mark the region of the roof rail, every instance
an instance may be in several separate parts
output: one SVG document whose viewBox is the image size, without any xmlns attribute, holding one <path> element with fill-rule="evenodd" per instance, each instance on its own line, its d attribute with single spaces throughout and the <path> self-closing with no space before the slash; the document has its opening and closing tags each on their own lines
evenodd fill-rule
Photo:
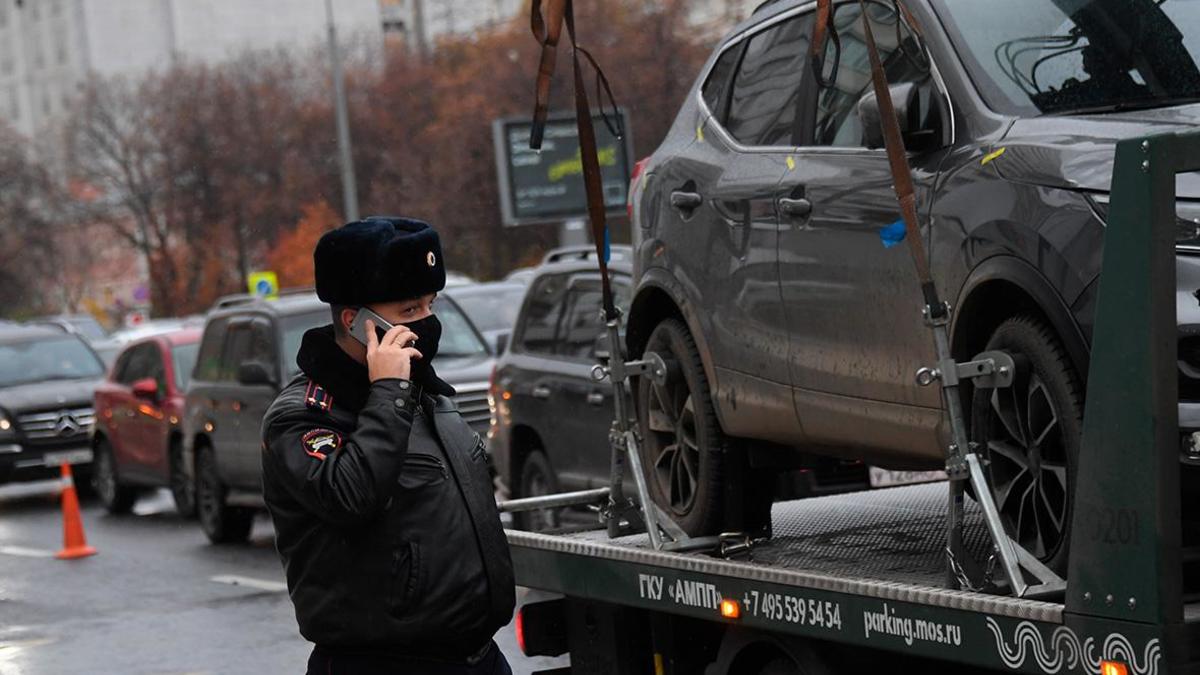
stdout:
<svg viewBox="0 0 1200 675">
<path fill-rule="evenodd" d="M 255 303 L 261 301 L 261 296 L 243 293 L 241 294 L 233 294 L 219 297 L 212 305 L 212 309 L 219 309 L 236 306 Z"/>
<path fill-rule="evenodd" d="M 236 306 L 251 304 L 265 300 L 265 297 L 254 294 L 241 293 L 239 294 L 232 294 L 219 297 L 213 304 L 211 309 L 218 309 Z M 287 297 L 301 295 L 311 294 L 315 293 L 315 288 L 310 286 L 281 289 L 277 292 L 278 297 Z"/>
<path fill-rule="evenodd" d="M 779 2 L 781 0 L 766 0 L 761 3 L 753 10 L 752 15 L 758 13 L 763 10 L 768 8 L 773 5 Z"/>
<path fill-rule="evenodd" d="M 315 294 L 316 290 L 314 286 L 303 286 L 301 287 L 295 287 L 282 289 L 277 292 L 280 297 L 288 296 L 311 294 Z"/>
<path fill-rule="evenodd" d="M 590 245 L 578 245 L 556 248 L 551 250 L 546 253 L 543 259 L 542 263 L 547 264 L 572 260 L 587 260 L 595 257 L 596 251 L 594 246 Z M 614 252 L 627 253 L 631 252 L 632 248 L 627 245 L 611 245 L 610 250 Z"/>
</svg>

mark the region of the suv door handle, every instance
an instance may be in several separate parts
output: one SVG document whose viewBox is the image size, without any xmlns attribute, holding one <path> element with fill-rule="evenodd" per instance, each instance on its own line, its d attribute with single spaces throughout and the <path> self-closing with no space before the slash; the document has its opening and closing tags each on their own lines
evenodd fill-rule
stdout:
<svg viewBox="0 0 1200 675">
<path fill-rule="evenodd" d="M 778 208 L 783 215 L 791 217 L 806 217 L 811 214 L 813 206 L 810 200 L 803 198 L 780 198 L 777 202 Z"/>
<path fill-rule="evenodd" d="M 534 387 L 531 393 L 534 398 L 541 399 L 549 399 L 552 392 L 550 388 L 542 385 Z"/>
<path fill-rule="evenodd" d="M 691 211 L 697 208 L 702 204 L 703 198 L 699 193 L 695 192 L 681 191 L 677 190 L 670 193 L 670 203 L 673 208 L 682 211 Z"/>
<path fill-rule="evenodd" d="M 588 394 L 586 398 L 587 402 L 592 405 L 597 406 L 602 406 L 606 398 L 602 392 L 593 391 Z"/>
</svg>

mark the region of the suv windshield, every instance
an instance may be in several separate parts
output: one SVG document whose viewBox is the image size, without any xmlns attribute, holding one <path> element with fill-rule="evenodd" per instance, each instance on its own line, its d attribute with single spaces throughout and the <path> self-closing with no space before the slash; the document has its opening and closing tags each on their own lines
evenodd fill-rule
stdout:
<svg viewBox="0 0 1200 675">
<path fill-rule="evenodd" d="M 330 323 L 330 313 L 326 310 L 300 315 L 286 317 L 281 320 L 283 331 L 283 358 L 287 379 L 296 376 L 300 371 L 296 359 L 304 333 L 311 329 Z"/>
<path fill-rule="evenodd" d="M 443 327 L 438 353 L 439 358 L 453 358 L 479 356 L 487 353 L 487 348 L 470 322 L 454 302 L 446 298 L 439 298 L 434 311 Z"/>
<path fill-rule="evenodd" d="M 196 362 L 199 348 L 199 342 L 176 344 L 172 349 L 172 354 L 176 386 L 181 391 L 186 390 L 191 378 L 191 374 Z"/>
<path fill-rule="evenodd" d="M 454 299 L 473 322 L 480 331 L 488 331 L 509 329 L 514 325 L 525 293 L 524 286 L 515 286 L 511 288 L 485 292 L 463 293 L 456 293 Z"/>
<path fill-rule="evenodd" d="M 981 93 L 992 108 L 1011 114 L 1086 112 L 1158 107 L 1200 99 L 1200 0 L 1006 0 L 1002 2 L 957 2 L 934 0 L 956 47 Z"/>
<path fill-rule="evenodd" d="M 20 342 L 0 343 L 0 387 L 50 380 L 75 379 L 99 377 L 104 374 L 103 365 L 89 348 L 77 337 L 42 339 Z"/>
</svg>

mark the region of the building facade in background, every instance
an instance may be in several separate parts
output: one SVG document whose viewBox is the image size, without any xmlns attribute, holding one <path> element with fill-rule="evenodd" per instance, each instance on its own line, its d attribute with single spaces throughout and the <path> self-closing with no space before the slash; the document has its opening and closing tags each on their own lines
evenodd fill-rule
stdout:
<svg viewBox="0 0 1200 675">
<path fill-rule="evenodd" d="M 444 38 L 468 35 L 497 26 L 529 11 L 529 0 L 380 0 L 384 29 L 390 39 L 401 42 L 415 51 L 421 52 L 436 47 L 437 41 Z M 689 23 L 707 36 L 719 37 L 748 16 L 763 0 L 688 0 Z"/>
<path fill-rule="evenodd" d="M 72 99 L 89 76 L 137 75 L 182 59 L 216 63 L 244 51 L 281 48 L 310 49 L 323 44 L 327 26 L 324 0 L 0 0 L 0 118 L 32 139 L 70 108 Z M 374 42 L 374 48 L 381 47 L 383 24 L 379 0 L 334 0 L 335 22 L 344 45 L 349 37 L 359 44 Z"/>
<path fill-rule="evenodd" d="M 688 0 L 689 19 L 693 26 L 714 39 L 722 36 L 739 23 L 749 17 L 756 7 L 763 4 L 765 0 Z"/>
<path fill-rule="evenodd" d="M 513 18 L 522 12 L 528 12 L 529 0 L 380 0 L 384 27 L 390 38 L 397 39 L 415 51 L 422 52 L 435 47 L 438 40 L 469 35 L 492 28 Z"/>
</svg>

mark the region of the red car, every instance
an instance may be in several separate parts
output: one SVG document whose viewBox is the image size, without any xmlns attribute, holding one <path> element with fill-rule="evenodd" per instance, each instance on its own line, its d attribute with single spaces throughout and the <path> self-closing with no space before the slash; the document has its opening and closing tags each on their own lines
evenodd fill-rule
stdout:
<svg viewBox="0 0 1200 675">
<path fill-rule="evenodd" d="M 92 481 L 96 494 L 110 513 L 118 514 L 130 511 L 140 491 L 146 488 L 170 487 L 179 514 L 190 517 L 195 510 L 193 485 L 180 465 L 182 441 L 180 422 L 184 408 L 185 393 L 197 356 L 202 331 L 198 328 L 187 328 L 157 335 L 132 343 L 120 352 L 105 380 L 95 391 L 96 422 L 92 439 L 94 457 Z"/>
</svg>

